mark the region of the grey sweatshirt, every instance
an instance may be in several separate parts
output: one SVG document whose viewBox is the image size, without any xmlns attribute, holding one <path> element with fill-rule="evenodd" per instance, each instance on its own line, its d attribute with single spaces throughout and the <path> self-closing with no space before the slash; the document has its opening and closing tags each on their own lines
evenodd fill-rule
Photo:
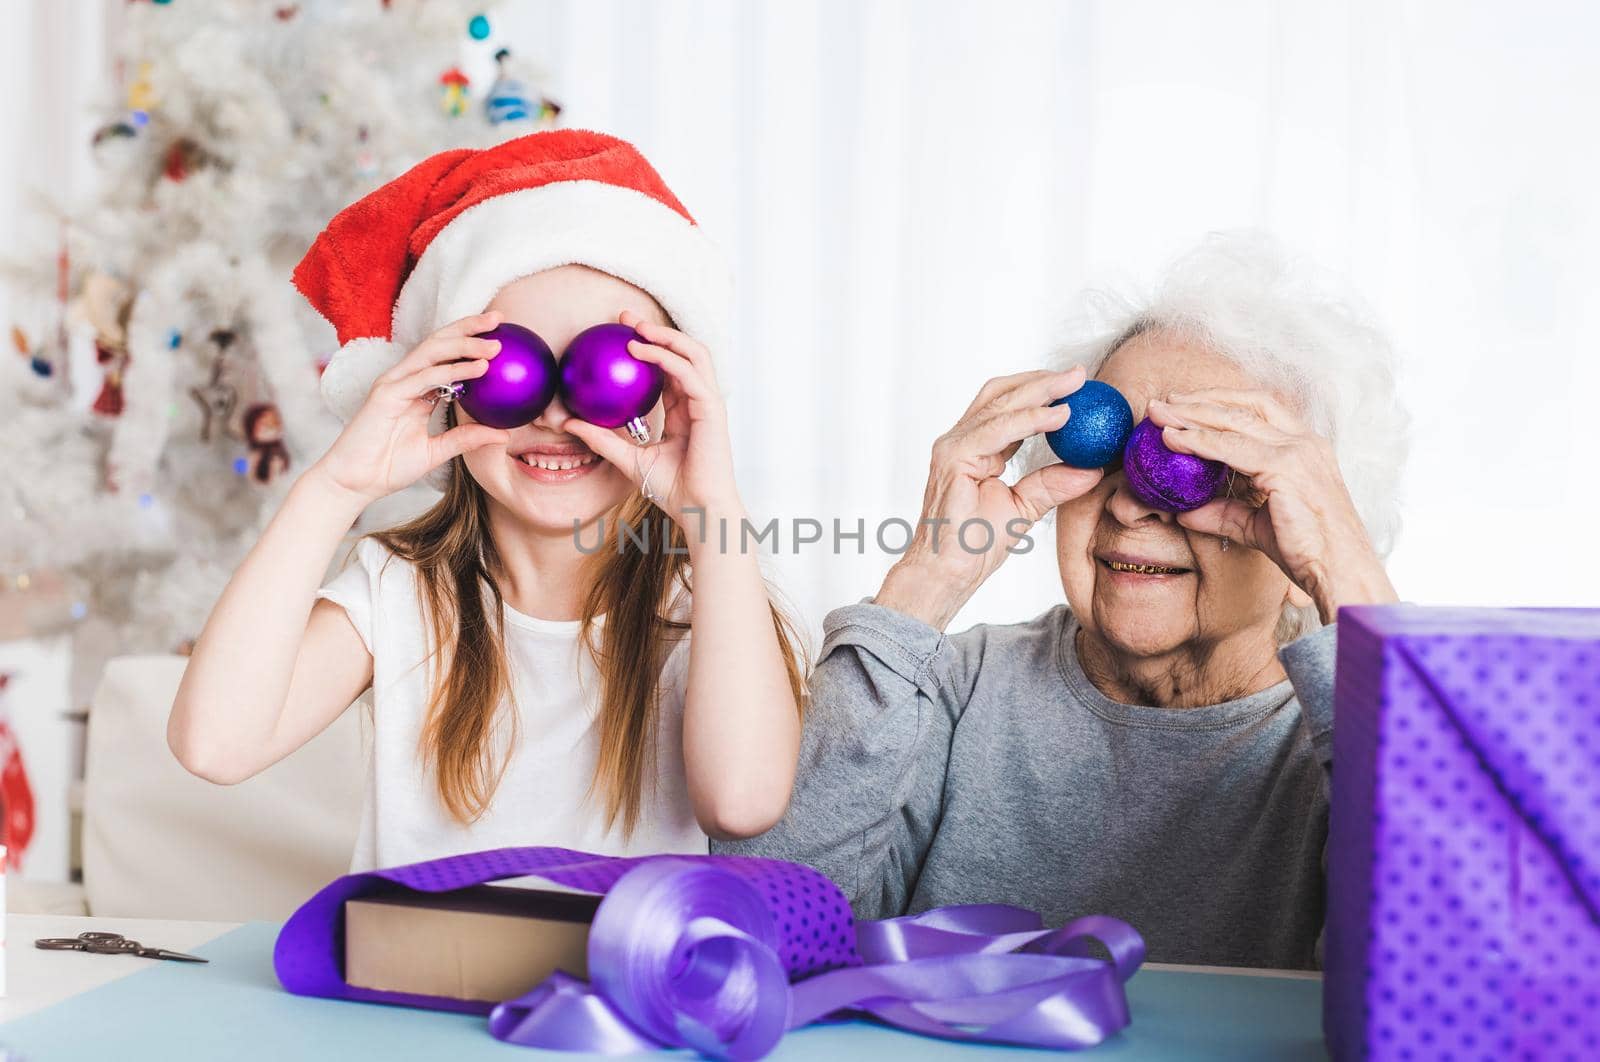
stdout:
<svg viewBox="0 0 1600 1062">
<path fill-rule="evenodd" d="M 1039 911 L 1050 926 L 1093 912 L 1123 918 L 1144 934 L 1150 961 L 1298 968 L 1315 967 L 1324 908 L 1323 853 L 1327 831 L 1336 630 L 1326 626 L 1279 651 L 1290 680 L 1244 698 L 1190 710 L 1134 706 L 1112 702 L 1089 682 L 1075 652 L 1076 621 L 1064 605 L 1024 624 L 977 627 L 952 637 L 885 607 L 859 603 L 829 613 L 805 728 L 797 786 L 784 820 L 758 839 L 714 846 L 719 851 L 778 857 L 815 866 L 842 886 L 859 918 L 890 917 L 955 903 L 1008 903 Z"/>
</svg>

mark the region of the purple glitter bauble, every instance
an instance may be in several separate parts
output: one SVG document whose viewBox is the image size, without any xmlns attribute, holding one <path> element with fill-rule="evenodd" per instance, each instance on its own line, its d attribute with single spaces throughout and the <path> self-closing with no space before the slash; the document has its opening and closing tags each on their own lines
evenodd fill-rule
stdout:
<svg viewBox="0 0 1600 1062">
<path fill-rule="evenodd" d="M 477 421 L 496 428 L 511 429 L 532 422 L 546 407 L 556 392 L 558 377 L 556 360 L 550 348 L 537 334 L 519 325 L 505 323 L 477 337 L 501 341 L 501 350 L 488 361 L 488 368 L 483 376 L 464 381 L 459 403 Z"/>
<path fill-rule="evenodd" d="M 663 371 L 653 364 L 636 359 L 628 351 L 628 342 L 639 337 L 633 329 L 620 323 L 595 325 L 580 333 L 569 344 L 560 363 L 560 384 L 563 401 L 572 416 L 602 427 L 617 428 L 648 413 L 660 398 L 664 381 Z"/>
<path fill-rule="evenodd" d="M 1162 428 L 1146 418 L 1134 428 L 1125 446 L 1123 457 L 1127 487 L 1133 496 L 1147 506 L 1169 512 L 1182 512 L 1199 508 L 1216 496 L 1226 477 L 1227 465 L 1170 450 L 1162 441 Z"/>
</svg>

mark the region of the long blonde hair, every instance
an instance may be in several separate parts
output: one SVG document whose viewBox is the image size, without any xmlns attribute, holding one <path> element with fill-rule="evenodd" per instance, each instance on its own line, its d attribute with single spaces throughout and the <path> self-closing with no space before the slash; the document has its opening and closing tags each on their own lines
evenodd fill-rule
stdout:
<svg viewBox="0 0 1600 1062">
<path fill-rule="evenodd" d="M 416 569 L 422 606 L 432 642 L 429 704 L 420 742 L 424 762 L 433 768 L 441 802 L 458 822 L 471 823 L 485 813 L 508 764 L 496 730 L 507 725 L 514 739 L 516 720 L 503 627 L 502 560 L 489 529 L 487 496 L 458 456 L 450 462 L 446 491 L 434 506 L 406 524 L 369 536 Z M 583 639 L 600 676 L 600 748 L 592 789 L 603 801 L 607 829 L 620 825 L 625 838 L 636 828 L 654 760 L 661 670 L 673 643 L 687 634 L 688 624 L 672 616 L 674 603 L 691 590 L 682 532 L 660 508 L 636 494 L 608 516 L 604 547 L 586 556 L 588 583 L 581 614 Z M 772 620 L 797 705 L 805 703 L 798 633 L 791 620 L 774 605 Z M 649 528 L 645 546 L 631 538 L 624 549 L 616 542 L 622 522 L 633 528 Z"/>
</svg>

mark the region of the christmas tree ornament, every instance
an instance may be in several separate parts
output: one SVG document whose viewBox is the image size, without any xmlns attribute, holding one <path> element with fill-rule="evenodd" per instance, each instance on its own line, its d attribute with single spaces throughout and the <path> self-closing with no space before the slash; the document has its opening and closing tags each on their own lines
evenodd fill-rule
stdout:
<svg viewBox="0 0 1600 1062">
<path fill-rule="evenodd" d="M 109 348 L 96 343 L 96 361 L 105 368 L 101 388 L 91 406 L 92 411 L 102 416 L 114 418 L 121 415 L 125 407 L 123 388 L 123 378 L 129 358 L 126 351 Z"/>
<path fill-rule="evenodd" d="M 532 119 L 540 108 L 532 100 L 526 83 L 508 70 L 510 55 L 509 50 L 502 48 L 496 52 L 497 75 L 487 92 L 484 103 L 485 114 L 489 122 L 494 125 Z"/>
<path fill-rule="evenodd" d="M 189 393 L 200 407 L 202 419 L 200 438 L 203 442 L 210 442 L 214 425 L 219 431 L 224 427 L 238 400 L 238 390 L 224 379 L 225 365 L 225 354 L 219 354 L 213 362 L 208 383 L 192 387 Z"/>
<path fill-rule="evenodd" d="M 284 443 L 284 428 L 282 418 L 277 406 L 271 403 L 257 403 L 247 410 L 244 417 L 245 440 L 250 449 L 251 478 L 258 484 L 267 485 L 288 469 L 290 464 L 289 453 Z"/>
<path fill-rule="evenodd" d="M 452 117 L 458 117 L 466 111 L 468 104 L 468 91 L 471 80 L 457 67 L 452 67 L 440 76 L 439 81 L 441 88 L 441 105 L 445 113 Z"/>
<path fill-rule="evenodd" d="M 34 798 L 20 743 L 10 724 L 9 711 L 4 709 L 4 700 L 0 699 L 0 843 L 0 871 L 21 871 L 23 855 L 32 839 L 35 826 L 35 807 Z M 0 672 L 0 698 L 4 696 L 12 674 Z"/>
<path fill-rule="evenodd" d="M 1052 405 L 1067 404 L 1071 412 L 1069 420 L 1060 428 L 1046 433 L 1046 441 L 1052 451 L 1068 466 L 1085 469 L 1100 468 L 1114 461 L 1123 451 L 1134 425 L 1131 407 L 1122 394 L 1112 386 L 1096 380 L 1087 380 L 1079 390 L 1055 401 Z"/>
<path fill-rule="evenodd" d="M 176 183 L 184 180 L 206 161 L 205 153 L 198 143 L 188 138 L 184 138 L 172 143 L 165 154 L 162 170 L 162 176 Z"/>
<path fill-rule="evenodd" d="M 1199 508 L 1214 498 L 1222 487 L 1228 471 L 1225 464 L 1170 450 L 1162 440 L 1162 428 L 1147 418 L 1139 423 L 1130 434 L 1123 454 L 1124 472 L 1128 489 L 1135 498 L 1149 507 L 1171 512 L 1184 512 Z"/>
<path fill-rule="evenodd" d="M 489 359 L 484 375 L 442 389 L 439 398 L 446 400 L 457 397 L 461 405 L 475 420 L 496 428 L 509 429 L 531 422 L 544 410 L 556 393 L 559 375 L 554 355 L 547 343 L 530 329 L 507 322 L 487 332 L 479 334 L 479 338 L 499 340 L 500 351 Z"/>
<path fill-rule="evenodd" d="M 491 24 L 486 15 L 480 13 L 473 16 L 468 22 L 468 32 L 472 39 L 480 41 L 487 39 L 491 32 Z"/>
<path fill-rule="evenodd" d="M 152 65 L 148 62 L 142 62 L 138 65 L 135 77 L 128 87 L 126 97 L 126 106 L 129 111 L 149 117 L 147 113 L 157 105 L 157 100 L 150 76 Z"/>
<path fill-rule="evenodd" d="M 100 126 L 93 135 L 90 145 L 98 147 L 109 140 L 132 138 L 137 135 L 137 127 L 128 120 L 117 120 Z"/>
<path fill-rule="evenodd" d="M 665 374 L 656 365 L 636 359 L 628 350 L 628 342 L 640 338 L 633 328 L 618 323 L 595 325 L 578 334 L 567 347 L 560 364 L 562 399 L 569 412 L 580 419 L 607 428 L 626 427 L 630 435 L 641 444 L 649 441 L 649 431 L 642 418 L 658 403 L 663 387 Z"/>
<path fill-rule="evenodd" d="M 53 373 L 53 365 L 35 350 L 26 334 L 18 327 L 14 326 L 11 331 L 12 342 L 19 354 L 29 360 L 30 370 L 37 376 L 48 379 Z"/>
</svg>

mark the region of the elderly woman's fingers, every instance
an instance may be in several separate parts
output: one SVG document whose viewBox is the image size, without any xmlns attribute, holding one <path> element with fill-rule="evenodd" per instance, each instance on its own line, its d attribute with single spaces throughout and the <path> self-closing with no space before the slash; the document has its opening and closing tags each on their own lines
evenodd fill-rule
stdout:
<svg viewBox="0 0 1600 1062">
<path fill-rule="evenodd" d="M 1278 448 L 1270 443 L 1235 430 L 1169 425 L 1162 429 L 1162 441 L 1169 449 L 1210 460 L 1222 462 L 1250 476 L 1259 476 L 1271 469 Z"/>
<path fill-rule="evenodd" d="M 1036 521 L 1058 506 L 1086 494 L 1100 482 L 1104 472 L 1098 469 L 1080 469 L 1058 463 L 1042 467 L 1023 477 L 1012 489 L 1023 515 L 1029 520 Z"/>
<path fill-rule="evenodd" d="M 1001 453 L 1033 435 L 1057 429 L 1066 423 L 1070 416 L 1070 409 L 1064 404 L 1060 406 L 1037 405 L 1001 412 L 975 424 L 964 436 L 968 447 L 975 453 L 988 455 Z"/>
<path fill-rule="evenodd" d="M 1176 514 L 1179 524 L 1190 530 L 1224 539 L 1254 549 L 1262 548 L 1255 533 L 1259 510 L 1237 499 L 1216 499 L 1199 508 Z"/>
<path fill-rule="evenodd" d="M 1055 374 L 1052 370 L 1030 370 L 1028 371 L 992 378 L 985 382 L 977 394 L 964 412 L 962 419 L 966 419 L 992 403 L 998 396 L 1032 380 L 1043 379 Z"/>
<path fill-rule="evenodd" d="M 1287 434 L 1300 434 L 1306 430 L 1301 418 L 1274 395 L 1263 391 L 1227 388 L 1205 388 L 1188 392 L 1176 393 L 1168 396 L 1169 402 L 1178 407 L 1186 407 L 1195 403 L 1212 403 L 1246 409 L 1271 426 Z"/>
<path fill-rule="evenodd" d="M 1197 400 L 1152 400 L 1148 405 L 1148 415 L 1161 427 L 1198 428 L 1212 428 L 1248 435 L 1268 443 L 1279 443 L 1288 439 L 1290 434 L 1273 425 L 1251 408 L 1221 402 Z"/>
<path fill-rule="evenodd" d="M 1081 366 L 1072 366 L 1065 370 L 1050 372 L 1041 377 L 1034 377 L 1018 382 L 995 397 L 993 403 L 998 407 L 1008 409 L 1022 409 L 1045 406 L 1080 389 L 1087 377 L 1086 370 Z"/>
<path fill-rule="evenodd" d="M 1086 378 L 1086 370 L 1081 366 L 1073 366 L 1063 370 L 1034 370 L 992 379 L 985 384 L 963 415 L 963 421 L 983 414 L 1021 408 L 1044 406 L 1079 389 Z"/>
</svg>

